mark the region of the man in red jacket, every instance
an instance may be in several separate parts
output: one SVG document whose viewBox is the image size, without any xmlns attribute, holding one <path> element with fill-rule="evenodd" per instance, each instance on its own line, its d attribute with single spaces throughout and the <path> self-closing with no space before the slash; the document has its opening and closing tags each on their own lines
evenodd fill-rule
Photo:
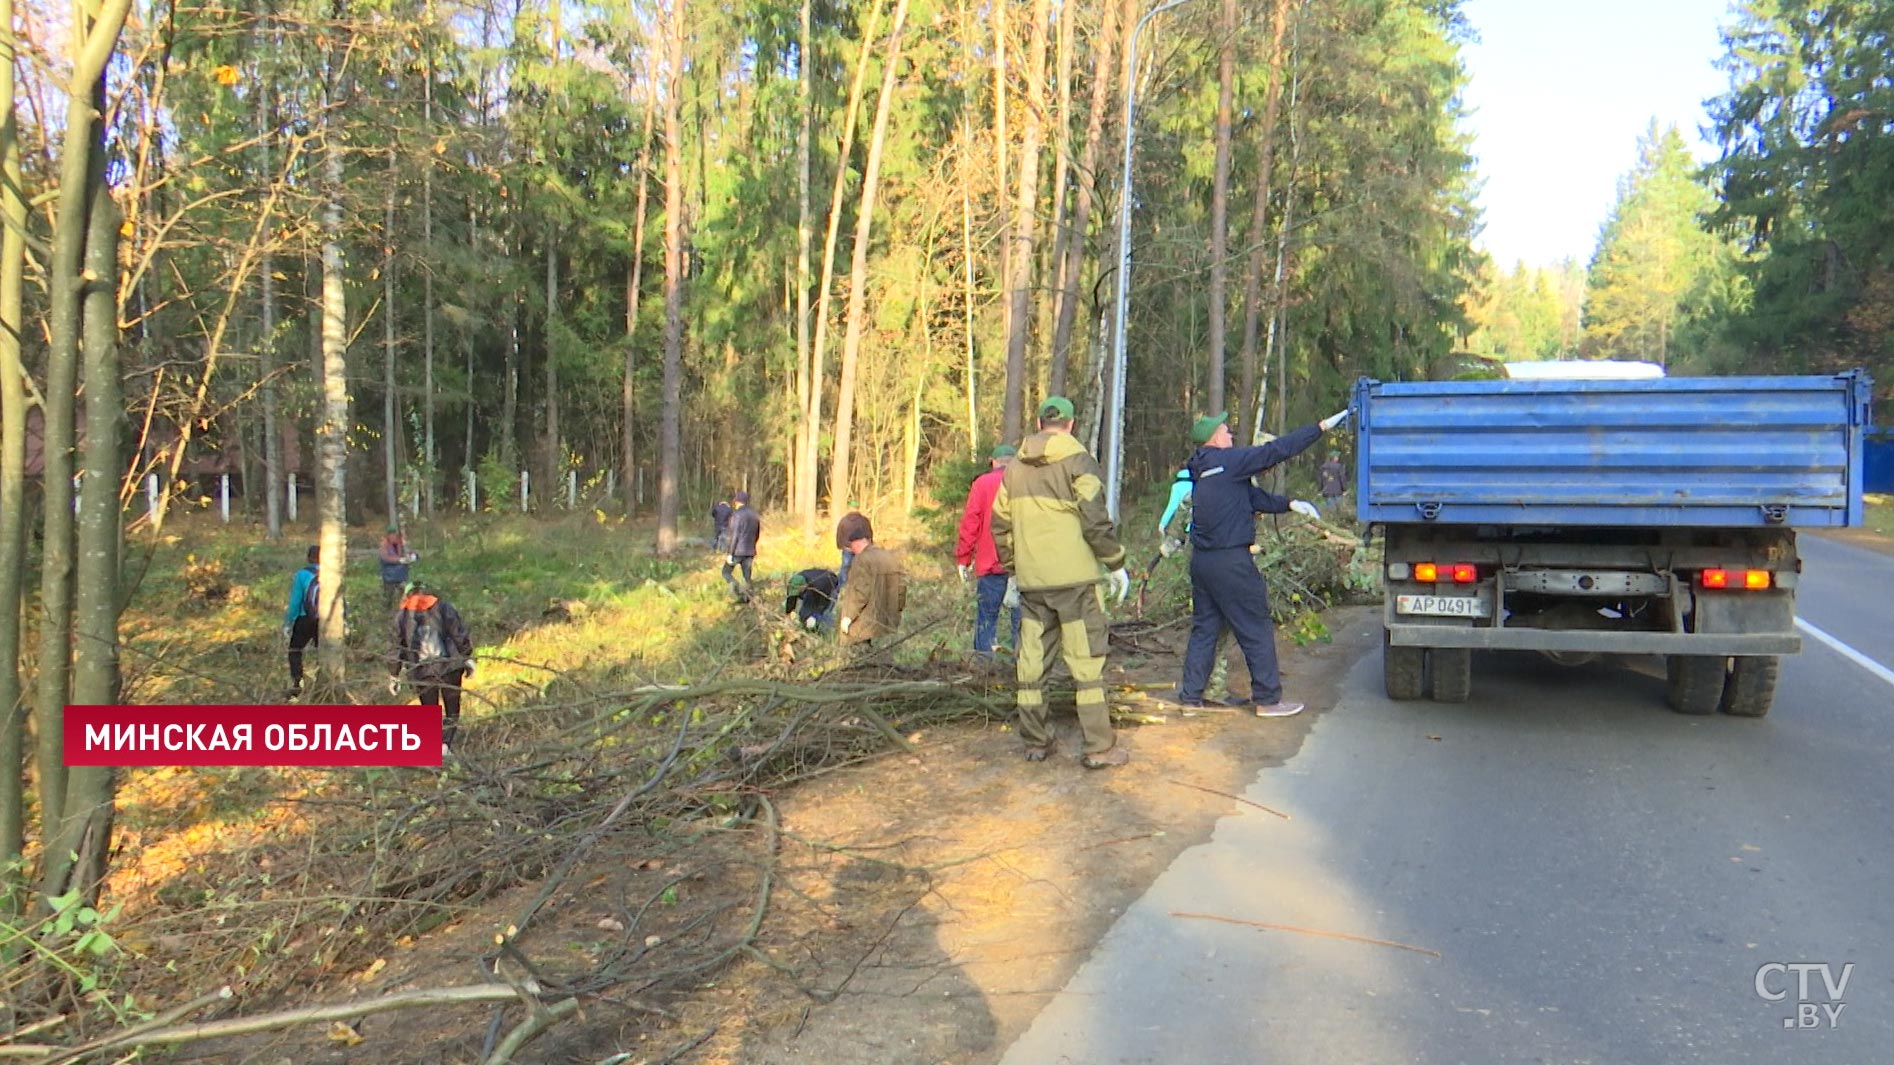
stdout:
<svg viewBox="0 0 1894 1065">
<path fill-rule="evenodd" d="M 1012 445 L 999 445 L 990 454 L 990 469 L 972 481 L 959 529 L 956 558 L 962 582 L 976 577 L 977 612 L 974 639 L 974 652 L 981 657 L 991 657 L 996 643 L 998 619 L 1002 606 L 1011 607 L 1012 647 L 1017 650 L 1021 619 L 1017 596 L 1006 569 L 1000 564 L 991 529 L 993 504 L 999 490 L 1005 468 L 1018 451 Z"/>
</svg>

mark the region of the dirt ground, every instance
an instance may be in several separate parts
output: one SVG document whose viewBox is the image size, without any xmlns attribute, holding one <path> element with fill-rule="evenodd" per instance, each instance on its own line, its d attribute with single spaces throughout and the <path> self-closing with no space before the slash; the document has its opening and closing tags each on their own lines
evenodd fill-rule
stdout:
<svg viewBox="0 0 1894 1065">
<path fill-rule="evenodd" d="M 528 1046 L 515 1061 L 595 1065 L 640 1062 L 905 1065 L 994 1062 L 1081 964 L 1117 916 L 1185 849 L 1206 839 L 1219 818 L 1278 816 L 1238 800 L 1259 770 L 1287 761 L 1334 698 L 1342 672 L 1372 647 L 1371 611 L 1352 607 L 1328 615 L 1334 641 L 1297 648 L 1282 640 L 1284 687 L 1311 708 L 1297 718 L 1265 721 L 1243 712 L 1185 717 L 1159 697 L 1177 679 L 1184 628 L 1139 637 L 1142 652 L 1113 655 L 1114 713 L 1152 718 L 1119 725 L 1134 758 L 1127 767 L 1091 772 L 1077 766 L 1078 730 L 1069 708 L 1054 704 L 1061 751 L 1045 764 L 1025 763 L 1018 738 L 1005 724 L 957 727 L 915 737 L 917 750 L 829 773 L 768 799 L 780 832 L 773 852 L 753 825 L 707 829 L 681 849 L 632 828 L 605 841 L 549 903 L 531 941 L 535 977 L 556 985 L 564 962 L 578 974 L 620 955 L 701 957 L 706 944 L 740 941 L 768 876 L 767 910 L 752 945 L 678 995 L 612 988 Z M 193 1059 L 277 1065 L 476 1062 L 525 1012 L 517 1004 L 404 1011 L 255 1041 L 200 1044 Z M 534 890 L 527 886 L 335 983 L 333 1000 L 484 980 L 477 961 Z M 1245 692 L 1249 682 L 1234 654 L 1229 690 Z"/>
</svg>

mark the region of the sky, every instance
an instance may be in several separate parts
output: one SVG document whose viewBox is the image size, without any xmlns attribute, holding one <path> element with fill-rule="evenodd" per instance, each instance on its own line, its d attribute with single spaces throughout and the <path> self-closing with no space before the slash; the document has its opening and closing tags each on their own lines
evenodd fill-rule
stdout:
<svg viewBox="0 0 1894 1065">
<path fill-rule="evenodd" d="M 1471 79 L 1465 94 L 1482 192 L 1484 231 L 1479 240 L 1502 270 L 1523 259 L 1528 265 L 1547 265 L 1569 256 L 1584 264 L 1592 256 L 1599 228 L 1614 201 L 1617 181 L 1635 162 L 1637 140 L 1654 116 L 1661 124 L 1676 123 L 1702 160 L 1714 158 L 1714 148 L 1698 134 L 1707 121 L 1703 100 L 1721 94 L 1727 79 L 1714 65 L 1721 52 L 1717 28 L 1726 20 L 1730 0 L 1466 0 L 1463 11 L 1480 39 L 1463 53 Z"/>
</svg>

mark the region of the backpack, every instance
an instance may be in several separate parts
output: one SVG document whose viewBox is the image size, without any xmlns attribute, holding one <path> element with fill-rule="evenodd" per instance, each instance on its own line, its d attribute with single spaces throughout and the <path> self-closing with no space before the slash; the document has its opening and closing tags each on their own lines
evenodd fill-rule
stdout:
<svg viewBox="0 0 1894 1065">
<path fill-rule="evenodd" d="M 438 614 L 433 608 L 422 611 L 410 611 L 413 618 L 412 641 L 416 665 L 425 665 L 443 662 L 449 657 Z"/>
<path fill-rule="evenodd" d="M 302 607 L 303 615 L 312 618 L 317 618 L 319 614 L 319 579 L 313 577 L 306 586 L 303 596 Z"/>
</svg>

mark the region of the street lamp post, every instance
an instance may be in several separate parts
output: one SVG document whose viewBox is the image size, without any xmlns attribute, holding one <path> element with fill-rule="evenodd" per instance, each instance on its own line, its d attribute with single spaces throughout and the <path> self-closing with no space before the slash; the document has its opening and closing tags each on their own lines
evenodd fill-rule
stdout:
<svg viewBox="0 0 1894 1065">
<path fill-rule="evenodd" d="M 1115 290 L 1113 346 L 1113 380 L 1107 414 L 1112 430 L 1111 450 L 1106 462 L 1106 501 L 1109 514 L 1114 521 L 1118 520 L 1123 465 L 1125 420 L 1124 411 L 1127 362 L 1126 326 L 1131 255 L 1130 237 L 1133 202 L 1133 148 L 1138 41 L 1146 25 L 1159 15 L 1191 0 L 1167 0 L 1142 16 L 1129 38 L 1123 119 L 1124 132 L 1119 219 L 1119 261 Z"/>
</svg>

